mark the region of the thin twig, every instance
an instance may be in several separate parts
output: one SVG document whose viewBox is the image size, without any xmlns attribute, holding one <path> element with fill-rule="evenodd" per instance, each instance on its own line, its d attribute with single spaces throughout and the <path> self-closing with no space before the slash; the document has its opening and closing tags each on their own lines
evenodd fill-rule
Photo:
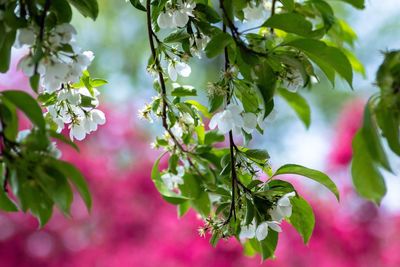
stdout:
<svg viewBox="0 0 400 267">
<path fill-rule="evenodd" d="M 46 0 L 44 5 L 43 12 L 43 13 L 40 19 L 40 23 L 39 27 L 40 27 L 39 37 L 38 39 L 41 45 L 43 43 L 45 30 L 45 25 L 47 14 L 48 10 L 49 11 L 51 3 L 51 0 Z M 38 72 L 38 69 L 39 61 L 35 63 L 34 72 L 35 76 Z"/>
<path fill-rule="evenodd" d="M 163 128 L 165 129 L 173 141 L 176 147 L 182 152 L 188 154 L 193 153 L 187 150 L 183 146 L 178 140 L 171 130 L 167 122 L 167 106 L 168 108 L 167 97 L 166 86 L 162 68 L 158 57 L 157 56 L 156 49 L 153 38 L 155 38 L 158 43 L 161 43 L 154 31 L 153 32 L 151 21 L 151 0 L 147 0 L 146 4 L 147 26 L 148 35 L 150 47 L 155 66 L 157 71 L 160 85 L 161 89 L 162 109 L 162 116 L 161 114 Z M 197 175 L 203 176 L 199 170 L 188 155 L 187 159 L 190 166 L 199 174 Z"/>
<path fill-rule="evenodd" d="M 276 4 L 276 0 L 272 0 L 271 14 L 270 18 L 271 17 L 275 15 Z M 270 29 L 270 33 L 273 34 L 274 34 L 274 28 L 271 27 Z"/>
</svg>

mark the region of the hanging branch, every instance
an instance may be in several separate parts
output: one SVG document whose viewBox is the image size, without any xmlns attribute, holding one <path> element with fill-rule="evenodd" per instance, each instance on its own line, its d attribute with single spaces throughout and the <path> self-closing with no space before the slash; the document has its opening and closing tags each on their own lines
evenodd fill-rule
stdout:
<svg viewBox="0 0 400 267">
<path fill-rule="evenodd" d="M 182 144 L 178 140 L 170 128 L 167 121 L 167 109 L 168 107 L 167 96 L 165 80 L 159 58 L 157 56 L 156 48 L 153 37 L 159 44 L 160 41 L 155 33 L 152 28 L 151 19 L 151 0 L 147 0 L 146 5 L 147 28 L 150 47 L 156 70 L 158 74 L 158 78 L 160 85 L 161 89 L 162 109 L 161 120 L 162 118 L 162 125 L 169 135 L 173 141 L 176 147 L 183 153 L 190 154 L 193 153 L 184 148 Z M 188 155 L 187 159 L 191 167 L 196 171 L 199 176 L 203 176 L 200 171 L 193 162 Z"/>
</svg>

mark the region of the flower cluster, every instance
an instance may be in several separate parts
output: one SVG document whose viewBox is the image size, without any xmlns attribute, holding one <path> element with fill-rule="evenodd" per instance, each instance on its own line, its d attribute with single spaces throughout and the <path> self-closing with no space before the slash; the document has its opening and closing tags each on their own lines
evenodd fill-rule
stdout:
<svg viewBox="0 0 400 267">
<path fill-rule="evenodd" d="M 71 140 L 77 139 L 78 140 L 82 140 L 91 132 L 97 130 L 98 125 L 102 125 L 105 124 L 106 120 L 104 113 L 100 110 L 95 108 L 98 104 L 97 96 L 100 94 L 97 89 L 93 88 L 94 94 L 93 98 L 86 86 L 78 89 L 72 88 L 68 88 L 62 89 L 56 92 L 56 101 L 47 107 L 47 111 L 46 115 L 51 118 L 52 121 L 56 123 L 57 127 L 57 132 L 61 132 L 64 128 L 65 124 L 69 124 L 70 134 Z M 88 103 L 84 102 L 91 101 Z"/>
<path fill-rule="evenodd" d="M 194 17 L 193 12 L 196 6 L 196 3 L 189 1 L 184 2 L 180 0 L 175 3 L 171 1 L 167 2 L 166 10 L 159 15 L 157 21 L 159 27 L 163 29 L 170 28 L 185 27 L 189 21 L 189 17 Z"/>
<path fill-rule="evenodd" d="M 243 10 L 245 20 L 249 22 L 259 20 L 265 18 L 266 12 L 271 10 L 271 2 L 266 0 L 264 0 L 259 3 L 253 2 L 255 1 L 250 1 L 250 2 Z"/>
<path fill-rule="evenodd" d="M 182 166 L 178 166 L 176 172 L 177 173 L 168 172 L 164 173 L 161 177 L 162 180 L 169 190 L 173 190 L 177 188 L 178 185 L 182 185 L 184 182 L 183 178 L 185 171 L 184 167 Z"/>
<path fill-rule="evenodd" d="M 229 104 L 224 110 L 215 114 L 211 119 L 209 125 L 210 129 L 215 129 L 217 126 L 221 133 L 225 134 L 232 130 L 235 135 L 241 134 L 242 129 L 247 133 L 252 133 L 256 129 L 257 125 L 262 125 L 263 121 L 263 116 L 257 116 L 253 113 L 248 112 L 244 112 L 242 107 L 236 104 Z"/>
<path fill-rule="evenodd" d="M 32 27 L 23 28 L 18 30 L 16 41 L 14 45 L 17 49 L 26 46 L 30 47 L 30 53 L 22 58 L 19 63 L 19 67 L 28 76 L 40 75 L 40 79 L 41 93 L 51 96 L 51 101 L 45 105 L 47 109 L 47 117 L 57 125 L 58 133 L 64 129 L 65 124 L 69 124 L 70 134 L 71 139 L 83 140 L 88 133 L 97 130 L 97 126 L 105 123 L 105 117 L 104 113 L 96 108 L 99 104 L 98 97 L 99 93 L 97 89 L 92 87 L 86 70 L 89 66 L 94 58 L 93 52 L 89 51 L 83 51 L 76 45 L 75 40 L 76 31 L 74 27 L 68 23 L 64 23 L 56 26 L 52 29 L 44 34 L 42 43 L 39 48 L 36 42 L 40 34 L 38 28 Z M 36 60 L 35 55 L 39 51 L 44 54 L 39 61 Z M 73 85 L 78 83 L 82 83 L 77 88 Z M 84 80 L 80 81 L 83 76 Z"/>
<path fill-rule="evenodd" d="M 277 202 L 273 209 L 271 209 L 269 213 L 271 220 L 262 222 L 257 225 L 254 219 L 251 224 L 247 225 L 242 225 L 241 230 L 239 237 L 241 240 L 255 238 L 259 241 L 264 240 L 268 235 L 269 228 L 277 232 L 281 232 L 282 230 L 280 224 L 284 218 L 289 218 L 292 213 L 292 206 L 290 202 L 290 198 L 295 196 L 295 192 L 291 192 L 282 196 Z"/>
</svg>

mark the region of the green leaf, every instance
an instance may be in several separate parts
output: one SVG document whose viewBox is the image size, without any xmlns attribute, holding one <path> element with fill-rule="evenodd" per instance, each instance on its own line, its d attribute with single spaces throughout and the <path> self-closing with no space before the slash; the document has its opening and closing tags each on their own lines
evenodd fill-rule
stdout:
<svg viewBox="0 0 400 267">
<path fill-rule="evenodd" d="M 18 209 L 14 202 L 10 199 L 9 199 L 7 195 L 4 191 L 5 190 L 0 190 L 0 209 L 4 211 L 10 212 L 14 212 L 19 210 Z"/>
<path fill-rule="evenodd" d="M 206 107 L 198 102 L 194 100 L 190 99 L 188 100 L 186 100 L 185 103 L 187 103 L 193 106 L 198 110 L 207 118 L 211 118 L 212 115 L 209 113 L 207 107 Z"/>
<path fill-rule="evenodd" d="M 332 70 L 336 71 L 339 75 L 345 79 L 352 88 L 353 72 L 352 67 L 350 61 L 340 49 L 326 45 L 327 44 L 319 40 L 309 39 L 298 39 L 287 43 L 285 45 L 294 47 L 302 51 L 308 55 L 324 72 L 330 80 L 334 83 L 334 75 L 332 72 Z"/>
<path fill-rule="evenodd" d="M 284 13 L 280 14 L 276 14 L 269 18 L 263 25 L 265 27 L 273 28 L 281 30 L 289 33 L 293 33 L 302 36 L 306 37 L 311 35 L 312 30 L 312 26 L 311 22 L 307 21 L 304 16 L 297 13 Z"/>
<path fill-rule="evenodd" d="M 24 210 L 30 209 L 32 213 L 39 221 L 40 227 L 42 227 L 48 222 L 51 217 L 52 213 L 53 202 L 36 182 L 32 180 L 25 180 L 21 181 L 19 185 L 20 187 L 17 193 L 18 198 L 21 202 L 21 204 Z M 25 177 L 22 178 L 25 179 Z"/>
<path fill-rule="evenodd" d="M 378 163 L 388 171 L 392 171 L 388 160 L 385 152 L 382 147 L 379 134 L 375 122 L 372 117 L 370 103 L 369 101 L 365 107 L 364 114 L 363 125 L 361 129 L 361 133 L 365 143 L 368 144 L 367 149 L 368 147 L 369 153 L 372 157 L 371 157 L 374 161 Z M 398 125 L 397 128 L 398 130 Z"/>
<path fill-rule="evenodd" d="M 97 18 L 99 11 L 97 0 L 68 0 L 72 5 L 76 7 L 79 12 L 84 16 L 87 17 L 89 17 L 94 20 Z"/>
<path fill-rule="evenodd" d="M 261 252 L 262 260 L 265 260 L 270 258 L 274 258 L 275 255 L 274 255 L 278 242 L 278 232 L 273 231 L 269 231 L 268 234 L 268 236 L 263 240 L 259 242 Z"/>
<path fill-rule="evenodd" d="M 58 24 L 67 23 L 68 23 L 71 21 L 72 17 L 72 10 L 67 0 L 52 0 L 52 4 L 51 5 L 50 10 L 54 11 L 55 15 L 56 15 Z"/>
<path fill-rule="evenodd" d="M 389 146 L 393 152 L 400 156 L 400 131 L 399 127 L 400 121 L 399 115 L 393 112 L 390 108 L 388 109 L 384 107 L 384 104 L 381 104 L 375 111 L 376 117 L 383 134 L 387 141 Z"/>
<path fill-rule="evenodd" d="M 184 182 L 185 183 L 179 186 L 180 190 L 181 190 L 182 196 L 186 197 L 190 199 L 195 199 L 199 197 L 201 193 L 201 190 L 199 182 L 197 179 L 197 177 L 191 174 L 185 174 L 183 178 Z"/>
<path fill-rule="evenodd" d="M 45 131 L 45 122 L 42 111 L 36 100 L 28 94 L 22 91 L 11 90 L 1 92 L 2 95 L 24 113 L 31 121 L 34 124 L 41 130 Z"/>
<path fill-rule="evenodd" d="M 265 61 L 263 61 L 253 69 L 258 79 L 257 80 L 256 84 L 262 96 L 264 104 L 264 118 L 268 116 L 273 109 L 274 105 L 273 97 L 275 93 L 276 85 L 277 80 L 276 75 L 270 65 Z"/>
<path fill-rule="evenodd" d="M 340 199 L 339 192 L 334 182 L 325 174 L 319 171 L 308 168 L 307 168 L 303 166 L 292 164 L 288 164 L 279 168 L 273 176 L 273 177 L 278 175 L 287 174 L 294 174 L 303 176 L 311 179 L 323 185 L 333 193 L 336 197 L 339 202 Z"/>
<path fill-rule="evenodd" d="M 38 91 L 39 86 L 40 76 L 39 74 L 33 74 L 35 75 L 31 76 L 29 80 L 31 88 L 37 93 Z"/>
<path fill-rule="evenodd" d="M 290 200 L 292 207 L 292 214 L 289 219 L 290 224 L 294 227 L 301 236 L 305 245 L 308 243 L 313 232 L 315 224 L 315 217 L 312 208 L 303 198 L 299 197 L 295 197 Z"/>
<path fill-rule="evenodd" d="M 190 86 L 181 86 L 178 84 L 173 84 L 175 85 L 173 91 L 172 89 L 171 95 L 177 97 L 195 96 L 197 96 L 196 88 L 195 90 L 194 87 Z"/>
<path fill-rule="evenodd" d="M 221 19 L 221 18 L 217 12 L 210 6 L 206 4 L 197 3 L 196 6 L 195 11 L 196 9 L 196 13 L 202 13 L 202 17 L 206 18 L 204 19 L 211 23 L 217 23 L 222 20 Z M 199 14 L 196 14 L 196 18 L 197 16 Z"/>
<path fill-rule="evenodd" d="M 302 122 L 303 122 L 307 129 L 310 127 L 311 121 L 311 111 L 310 107 L 305 98 L 303 98 L 300 94 L 291 92 L 285 89 L 280 88 L 279 93 L 293 109 Z"/>
<path fill-rule="evenodd" d="M 224 48 L 228 46 L 229 44 L 233 42 L 232 37 L 228 34 L 221 31 L 212 37 L 205 49 L 206 56 L 209 58 L 212 58 L 217 56 L 223 52 Z"/>
<path fill-rule="evenodd" d="M 266 161 L 270 158 L 269 154 L 266 150 L 258 149 L 249 149 L 244 152 L 247 157 L 258 161 Z"/>
<path fill-rule="evenodd" d="M 384 179 L 383 177 L 375 165 L 373 160 L 369 152 L 368 145 L 365 141 L 361 132 L 361 129 L 355 136 L 353 140 L 353 159 L 351 168 L 353 183 L 356 190 L 358 194 L 362 197 L 374 202 L 379 205 L 382 199 L 387 191 Z"/>
<path fill-rule="evenodd" d="M 186 30 L 179 29 L 174 31 L 170 34 L 164 39 L 164 43 L 175 43 L 183 41 L 181 40 L 189 39 L 190 37 L 190 36 L 186 31 Z"/>
<path fill-rule="evenodd" d="M 178 217 L 181 218 L 185 215 L 187 214 L 187 213 L 190 209 L 190 203 L 191 202 L 187 201 L 185 202 L 184 202 L 178 205 L 177 208 L 178 213 Z"/>
<path fill-rule="evenodd" d="M 3 103 L 0 104 L 0 114 L 2 119 L 4 134 L 7 139 L 11 140 L 15 140 L 17 136 L 19 124 L 18 123 L 18 118 L 16 108 L 14 105 L 5 99 L 4 98 Z"/>
<path fill-rule="evenodd" d="M 365 4 L 364 2 L 366 1 L 362 0 L 339 0 L 347 3 L 348 3 L 359 9 L 363 9 L 365 8 Z"/>
<path fill-rule="evenodd" d="M 49 133 L 50 137 L 54 138 L 70 146 L 78 152 L 79 152 L 79 147 L 73 142 L 68 138 L 63 135 L 56 132 L 57 131 L 50 130 Z"/>
<path fill-rule="evenodd" d="M 280 1 L 287 10 L 291 12 L 294 9 L 295 5 L 295 4 L 294 0 L 280 0 Z"/>
<path fill-rule="evenodd" d="M 14 43 L 16 35 L 16 31 L 11 31 L 6 34 L 3 41 L 1 46 L 0 47 L 0 73 L 4 73 L 8 71 L 11 59 L 11 56 L 12 46 Z"/>
<path fill-rule="evenodd" d="M 100 79 L 96 78 L 98 79 L 93 79 L 90 81 L 90 85 L 93 87 L 100 87 L 107 84 L 108 83 L 107 81 L 103 79 Z"/>
<path fill-rule="evenodd" d="M 193 207 L 203 218 L 207 218 L 210 214 L 211 210 L 211 205 L 208 193 L 203 191 L 203 192 L 200 193 L 199 197 L 193 200 L 191 200 L 191 203 Z"/>
<path fill-rule="evenodd" d="M 224 135 L 220 134 L 217 130 L 212 130 L 214 131 L 209 131 L 205 134 L 204 143 L 204 144 L 209 145 L 211 145 L 217 142 L 223 142 L 225 139 Z"/>
<path fill-rule="evenodd" d="M 59 160 L 54 160 L 52 164 L 72 182 L 78 191 L 80 195 L 84 201 L 88 211 L 90 211 L 92 206 L 92 201 L 88 186 L 85 179 L 79 170 L 73 165 L 67 162 Z"/>
<path fill-rule="evenodd" d="M 130 0 L 130 2 L 133 6 L 139 10 L 144 11 L 146 12 L 146 8 L 143 6 L 139 0 Z"/>
<path fill-rule="evenodd" d="M 39 184 L 43 190 L 61 210 L 65 215 L 70 215 L 70 209 L 73 198 L 73 194 L 65 176 L 65 175 L 55 168 L 50 166 L 46 166 L 44 170 L 40 172 L 38 176 L 37 175 L 37 180 Z"/>
<path fill-rule="evenodd" d="M 0 209 L 4 211 L 10 212 L 14 212 L 19 210 L 18 209 L 14 202 L 8 197 L 7 192 L 4 191 L 4 188 L 1 188 L 0 191 Z M 1 164 L 0 165 L 0 184 L 2 185 L 4 184 L 5 176 L 4 168 L 5 164 L 3 163 Z"/>
</svg>

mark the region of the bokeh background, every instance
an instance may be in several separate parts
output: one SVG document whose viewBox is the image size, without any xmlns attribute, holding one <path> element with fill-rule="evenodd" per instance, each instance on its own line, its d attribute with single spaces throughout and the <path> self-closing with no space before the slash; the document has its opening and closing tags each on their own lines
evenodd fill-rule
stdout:
<svg viewBox="0 0 400 267">
<path fill-rule="evenodd" d="M 202 223 L 193 212 L 178 220 L 174 207 L 162 201 L 150 179 L 151 166 L 159 152 L 152 150 L 149 144 L 161 130 L 158 125 L 137 120 L 137 111 L 153 96 L 152 81 L 145 69 L 149 53 L 143 24 L 144 14 L 134 9 L 123 0 L 108 1 L 100 0 L 101 13 L 99 19 L 94 23 L 75 14 L 74 23 L 78 30 L 80 47 L 95 51 L 96 58 L 90 70 L 93 76 L 105 77 L 110 83 L 102 89 L 103 97 L 102 109 L 107 113 L 107 124 L 79 144 L 82 152 L 78 153 L 62 146 L 63 157 L 78 166 L 88 179 L 94 200 L 94 207 L 91 215 L 87 214 L 84 205 L 77 196 L 73 206 L 72 218 L 65 218 L 58 211 L 45 228 L 38 230 L 36 221 L 29 215 L 0 213 L 0 267 L 103 267 L 206 266 L 213 267 L 248 266 L 295 267 L 400 267 L 400 160 L 390 153 L 390 157 L 397 175 L 385 173 L 389 193 L 379 208 L 359 198 L 352 188 L 349 167 L 351 159 L 351 139 L 360 125 L 364 102 L 377 90 L 373 84 L 375 73 L 382 59 L 381 51 L 400 48 L 400 8 L 398 0 L 368 0 L 365 11 L 359 11 L 334 3 L 339 16 L 348 20 L 358 34 L 359 40 L 355 46 L 356 53 L 365 66 L 366 76 L 357 75 L 354 92 L 338 81 L 336 88 L 324 82 L 309 91 L 302 92 L 312 105 L 312 126 L 308 131 L 297 119 L 294 113 L 283 101 L 277 100 L 277 109 L 263 136 L 257 136 L 252 143 L 252 147 L 268 149 L 273 167 L 292 162 L 327 171 L 340 188 L 342 199 L 340 204 L 324 189 L 314 183 L 304 181 L 298 177 L 286 177 L 296 184 L 299 190 L 312 205 L 316 216 L 316 228 L 308 246 L 304 246 L 296 232 L 286 223 L 280 238 L 275 260 L 260 264 L 260 257 L 245 257 L 237 240 L 221 241 L 215 250 L 208 243 L 208 238 L 198 237 L 197 230 Z M 200 63 L 195 61 L 191 63 L 194 75 L 184 81 L 200 89 L 219 75 L 217 60 Z M 0 89 L 28 89 L 27 79 L 15 68 L 22 51 L 15 51 L 14 64 L 8 74 L 0 75 Z"/>
</svg>

